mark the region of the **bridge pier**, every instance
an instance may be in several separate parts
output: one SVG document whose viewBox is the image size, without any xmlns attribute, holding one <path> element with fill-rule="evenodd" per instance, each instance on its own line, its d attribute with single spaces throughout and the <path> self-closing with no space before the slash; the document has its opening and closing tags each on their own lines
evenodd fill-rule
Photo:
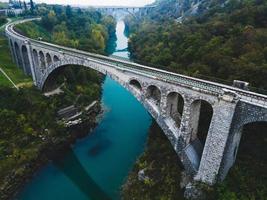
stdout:
<svg viewBox="0 0 267 200">
<path fill-rule="evenodd" d="M 30 67 L 31 71 L 31 77 L 32 75 L 34 85 L 37 85 L 36 78 L 36 73 L 34 64 L 34 60 L 32 54 L 33 56 L 32 51 L 32 49 L 28 41 L 26 43 L 27 52 L 29 60 Z"/>
<path fill-rule="evenodd" d="M 164 119 L 165 118 L 168 116 L 167 107 L 167 91 L 161 91 L 161 98 L 160 109 L 161 115 Z"/>
<path fill-rule="evenodd" d="M 11 54 L 12 60 L 15 64 L 16 63 L 16 59 L 14 51 L 13 43 L 11 39 L 8 39 L 10 52 Z"/>
<path fill-rule="evenodd" d="M 235 93 L 227 93 L 220 97 L 219 96 L 219 101 L 214 107 L 214 112 L 212 120 L 210 126 L 206 141 L 202 155 L 199 168 L 194 180 L 206 183 L 210 185 L 215 184 L 218 177 L 224 153 L 226 148 L 226 144 L 229 138 L 229 134 L 233 119 L 237 103 L 239 99 L 238 98 Z"/>
</svg>

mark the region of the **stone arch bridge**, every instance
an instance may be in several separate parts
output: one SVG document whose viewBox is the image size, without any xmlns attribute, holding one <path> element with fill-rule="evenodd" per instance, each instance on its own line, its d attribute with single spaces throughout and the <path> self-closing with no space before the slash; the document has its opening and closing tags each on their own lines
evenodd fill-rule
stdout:
<svg viewBox="0 0 267 200">
<path fill-rule="evenodd" d="M 108 57 L 52 44 L 28 38 L 19 34 L 13 29 L 15 24 L 24 22 L 28 20 L 23 20 L 7 25 L 5 31 L 8 39 L 14 62 L 23 69 L 25 73 L 32 76 L 34 83 L 38 88 L 42 89 L 49 76 L 57 69 L 63 66 L 70 65 L 84 66 L 95 70 L 110 77 L 119 83 L 137 98 L 149 112 L 159 125 L 167 136 L 180 159 L 186 171 L 193 180 L 203 182 L 211 185 L 219 181 L 224 179 L 235 160 L 242 132 L 242 127 L 246 124 L 261 121 L 267 121 L 267 96 L 229 86 L 190 77 L 137 64 L 120 58 Z M 201 108 L 203 104 L 208 105 L 212 114 L 205 143 L 201 143 L 198 137 L 199 117 L 201 113 Z"/>
<path fill-rule="evenodd" d="M 101 6 L 97 7 L 92 7 L 98 11 L 112 15 L 115 15 L 116 12 L 122 12 L 128 14 L 129 14 L 136 17 L 136 13 L 140 14 L 139 15 L 139 17 L 146 15 L 154 8 L 157 6 L 147 6 L 139 7 L 121 6 Z"/>
</svg>

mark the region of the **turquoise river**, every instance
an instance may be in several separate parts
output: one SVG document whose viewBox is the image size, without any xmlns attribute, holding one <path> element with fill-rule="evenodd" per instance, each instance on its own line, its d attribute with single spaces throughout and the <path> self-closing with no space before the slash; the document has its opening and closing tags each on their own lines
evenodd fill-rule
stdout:
<svg viewBox="0 0 267 200">
<path fill-rule="evenodd" d="M 106 110 L 107 110 L 96 128 L 87 137 L 76 142 L 70 151 L 66 153 L 62 160 L 52 162 L 42 168 L 34 177 L 30 182 L 26 184 L 16 199 L 23 200 L 83 200 L 120 199 L 120 190 L 136 160 L 144 150 L 148 131 L 152 121 L 151 117 L 139 102 L 128 92 L 117 83 L 106 76 L 103 86 L 102 103 Z M 119 21 L 116 28 L 117 44 L 116 50 L 126 49 L 123 51 L 114 52 L 113 55 L 119 56 L 128 57 L 127 46 L 127 38 L 124 34 L 125 25 L 123 21 Z"/>
</svg>

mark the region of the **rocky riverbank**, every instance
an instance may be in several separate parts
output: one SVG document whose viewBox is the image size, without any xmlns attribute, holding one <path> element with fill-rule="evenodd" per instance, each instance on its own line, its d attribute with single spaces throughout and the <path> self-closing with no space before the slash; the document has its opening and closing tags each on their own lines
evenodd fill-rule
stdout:
<svg viewBox="0 0 267 200">
<path fill-rule="evenodd" d="M 181 174 L 183 170 L 179 160 L 169 141 L 160 128 L 154 121 L 149 132 L 148 141 L 145 152 L 142 155 L 137 161 L 132 171 L 131 171 L 125 184 L 123 185 L 121 195 L 123 200 L 130 200 L 134 199 L 139 200 L 164 199 L 168 199 L 183 200 L 183 191 L 180 186 Z"/>
<path fill-rule="evenodd" d="M 66 131 L 66 137 L 62 138 L 57 138 L 46 142 L 46 144 L 39 150 L 37 158 L 32 160 L 29 162 L 25 163 L 21 171 L 17 171 L 13 173 L 6 176 L 5 179 L 5 184 L 0 187 L 0 194 L 1 200 L 6 200 L 13 199 L 21 188 L 25 185 L 25 183 L 31 180 L 35 173 L 37 171 L 43 166 L 54 159 L 58 159 L 63 156 L 65 153 L 77 139 L 87 136 L 91 131 L 97 124 L 99 116 L 102 112 L 101 106 L 99 102 L 97 102 L 83 117 L 83 123 L 73 126 L 69 127 Z"/>
</svg>

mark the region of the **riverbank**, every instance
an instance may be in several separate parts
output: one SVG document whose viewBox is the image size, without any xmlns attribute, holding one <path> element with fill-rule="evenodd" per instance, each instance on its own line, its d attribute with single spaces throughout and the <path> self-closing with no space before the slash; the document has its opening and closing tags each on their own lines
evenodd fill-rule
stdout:
<svg viewBox="0 0 267 200">
<path fill-rule="evenodd" d="M 25 164 L 20 172 L 11 174 L 5 177 L 5 184 L 0 187 L 0 192 L 1 200 L 7 200 L 12 199 L 16 196 L 26 183 L 30 181 L 37 171 L 41 169 L 45 165 L 53 160 L 62 158 L 71 146 L 73 144 L 78 140 L 76 139 L 82 138 L 88 135 L 92 130 L 92 129 L 96 127 L 98 118 L 102 111 L 100 103 L 98 101 L 88 112 L 88 113 L 84 119 L 83 123 L 71 127 L 66 130 L 66 137 L 62 138 L 56 138 L 52 141 L 47 142 L 38 153 L 37 158 L 25 163 Z"/>
<path fill-rule="evenodd" d="M 129 174 L 128 178 L 126 182 L 122 187 L 121 195 L 123 200 L 128 200 L 137 199 L 135 200 L 168 199 L 183 200 L 183 190 L 180 189 L 182 166 L 175 151 L 173 149 L 170 143 L 165 135 L 154 120 L 149 131 L 148 141 L 144 152 L 139 158 L 135 164 L 132 170 Z"/>
<path fill-rule="evenodd" d="M 181 177 L 182 168 L 180 167 L 178 157 L 174 151 L 168 140 L 158 125 L 154 123 L 150 129 L 148 141 L 144 152 L 137 161 L 133 169 L 129 174 L 126 183 L 123 185 L 121 194 L 123 200 L 130 200 L 134 199 L 139 200 L 161 199 L 180 200 L 184 200 L 183 191 L 180 186 L 182 178 Z M 227 200 L 231 199 L 235 200 L 239 199 L 241 200 L 254 199 L 265 200 L 267 195 L 266 178 L 266 172 L 265 170 L 267 165 L 266 152 L 267 152 L 266 137 L 267 128 L 265 123 L 257 123 L 244 127 L 243 133 L 236 161 L 225 180 L 211 188 L 203 188 L 206 194 L 206 200 Z"/>
</svg>

